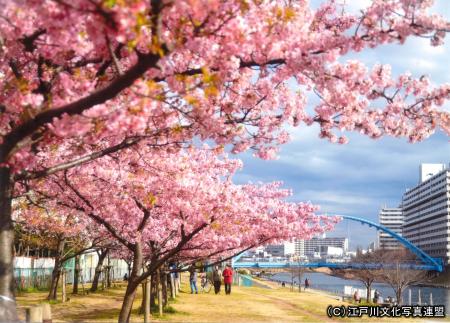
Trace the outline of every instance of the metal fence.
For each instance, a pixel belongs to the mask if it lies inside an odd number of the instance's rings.
[[[15,268],[14,270],[15,286],[18,291],[47,290],[50,288],[53,268]],[[93,281],[95,273],[95,267],[90,268],[85,268],[81,270],[79,284],[88,283]],[[127,271],[124,267],[112,266],[110,273],[112,280],[122,280]],[[72,284],[74,280],[74,271],[71,269],[67,269],[67,283]],[[102,272],[99,281],[104,280],[104,272]]]
[[[53,268],[36,268],[32,269],[28,268],[15,268],[14,271],[15,284],[16,288],[20,291],[25,291],[33,289],[41,290],[45,290],[50,288],[52,273]]]
[[[95,267],[87,267],[89,268],[85,268],[81,269],[80,278],[80,282],[89,283],[93,281],[95,273]],[[124,278],[125,273],[128,273],[128,270],[122,267],[120,267],[112,266],[110,272],[110,276],[112,280],[120,280]],[[67,272],[67,281],[69,284],[73,282],[74,278],[74,271],[66,268]],[[102,281],[104,277],[104,271],[100,274],[100,279],[98,280]]]

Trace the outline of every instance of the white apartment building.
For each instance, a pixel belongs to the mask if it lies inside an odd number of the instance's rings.
[[[292,255],[296,254],[295,253],[295,244],[292,242],[285,242],[281,244],[276,244],[268,245],[265,247],[265,251],[269,254],[275,257],[284,257]]]
[[[304,251],[304,255],[308,257],[314,257],[314,254],[320,253],[321,251],[326,249],[326,247],[331,247],[342,248],[344,254],[348,251],[348,238],[338,237],[315,237],[309,240],[304,240],[304,244],[303,247]]]
[[[400,235],[402,235],[403,217],[402,208],[389,208],[385,207],[380,210],[379,215],[379,224],[391,230]],[[380,249],[396,249],[400,247],[400,243],[395,238],[384,232],[380,230],[378,233],[378,245]]]
[[[403,236],[433,257],[438,258],[443,258],[445,264],[450,264],[450,170],[443,164],[422,164],[420,170],[420,183],[415,187],[409,190],[404,194],[402,203],[404,220],[403,231]]]
[[[296,240],[295,243],[295,255],[302,257],[306,256],[305,255],[305,245],[304,240]]]

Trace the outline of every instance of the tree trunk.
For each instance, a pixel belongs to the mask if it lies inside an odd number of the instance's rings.
[[[108,255],[108,261],[106,273],[107,275],[107,281],[106,279],[107,285],[106,283],[107,288],[111,288],[111,270],[110,259]]]
[[[127,323],[129,322],[133,304],[136,293],[136,290],[137,286],[134,281],[129,280],[124,298],[119,316],[118,322],[121,323]],[[135,276],[134,279],[136,278]]]
[[[78,294],[79,277],[81,268],[80,267],[80,257],[79,255],[75,257],[74,277],[73,284],[73,294]]]
[[[176,297],[176,291],[175,284],[174,275],[173,273],[169,273],[169,277],[170,287],[171,295],[172,299],[175,299]]]
[[[49,294],[47,298],[49,300],[56,300],[57,298],[57,291],[59,278],[61,274],[62,265],[61,260],[61,255],[63,254],[65,243],[65,239],[61,238],[60,238],[58,242],[57,253],[55,259],[55,263],[54,268],[52,272],[52,279]]]
[[[159,317],[162,317],[163,312],[162,289],[161,282],[161,278],[160,269],[157,269],[156,276],[156,285],[157,291],[158,305]]]
[[[150,300],[150,304],[151,308],[156,306],[156,292],[157,294],[156,285],[156,278],[155,274],[152,274],[151,277],[151,289]]]
[[[132,307],[136,292],[137,288],[139,285],[138,277],[143,263],[142,250],[142,246],[140,242],[135,242],[134,249],[133,266],[130,274],[126,291],[123,301],[118,321],[120,323],[128,323],[130,318]]]
[[[13,259],[14,230],[11,215],[11,210],[12,192],[13,186],[10,179],[10,169],[6,167],[0,167],[0,256],[0,295],[4,297],[0,297],[0,322],[5,322],[18,321],[15,301],[14,290]]]
[[[141,304],[139,309],[139,313],[140,315],[144,314],[145,308],[146,291],[146,283],[144,282],[141,284],[142,288],[142,297]]]
[[[398,305],[402,305],[403,301],[402,303],[402,295],[403,289],[402,287],[398,287],[396,290],[396,294],[397,302]]]
[[[61,268],[58,268],[55,266],[52,272],[52,276],[49,293],[47,297],[48,300],[56,300],[57,296],[57,292],[59,280],[61,273]]]
[[[66,289],[66,285],[67,273],[65,269],[63,269],[62,272],[62,280],[61,278],[62,284],[62,301],[63,303],[67,301]]]
[[[145,283],[145,294],[144,292],[145,297],[143,297],[144,301],[144,323],[148,323],[150,320],[150,295],[151,283],[151,279],[149,278],[148,277]]]
[[[98,262],[95,269],[95,272],[92,284],[90,291],[93,292],[97,291],[98,287],[98,285],[101,273],[102,273],[102,268],[104,260],[106,257],[108,253],[109,249],[105,249],[104,251],[103,249],[98,253],[99,257]]]
[[[367,291],[366,294],[367,301],[368,303],[372,302],[371,295],[371,289],[372,281],[365,281],[366,291]]]
[[[168,303],[168,296],[167,279],[167,275],[164,270],[161,273],[162,290],[163,298],[163,307],[166,307]]]
[[[302,271],[299,266],[298,277],[298,284],[299,294],[301,291],[301,287],[302,275]]]
[[[106,268],[105,266],[102,270],[102,290],[105,290],[107,285],[106,282]]]

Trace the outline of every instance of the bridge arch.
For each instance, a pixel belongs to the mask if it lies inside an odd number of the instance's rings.
[[[380,230],[388,234],[404,245],[405,247],[417,256],[426,264],[434,266],[436,268],[441,268],[437,271],[442,271],[442,259],[433,258],[419,248],[403,237],[397,233],[381,225],[371,221],[365,219],[347,215],[338,215],[335,217],[340,217],[344,219],[350,220],[364,224],[368,224],[370,227],[374,227],[378,230]]]

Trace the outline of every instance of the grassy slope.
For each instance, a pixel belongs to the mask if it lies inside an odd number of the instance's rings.
[[[342,319],[329,319],[326,315],[326,307],[331,304],[338,305],[343,303],[323,293],[317,291],[297,292],[290,292],[288,288],[280,288],[274,285],[274,289],[251,287],[241,287],[233,286],[232,295],[224,295],[223,290],[221,294],[215,296],[212,290],[209,294],[190,295],[187,284],[182,284],[182,292],[176,300],[171,302],[172,313],[167,313],[160,319],[154,316],[150,320],[155,321],[178,322],[298,322],[324,322],[341,321]],[[86,296],[78,296],[69,295],[70,301],[66,303],[60,303],[52,304],[54,322],[115,322],[118,315],[124,290],[124,286],[111,289]],[[24,307],[43,301],[47,294],[41,292],[21,294],[18,298],[18,303],[23,316]],[[141,294],[139,290],[134,306],[132,322],[142,322],[144,317],[137,314],[140,303]],[[343,321],[360,322],[359,318],[348,318]],[[410,321],[401,318],[401,322]],[[415,322],[424,321],[415,319]]]

